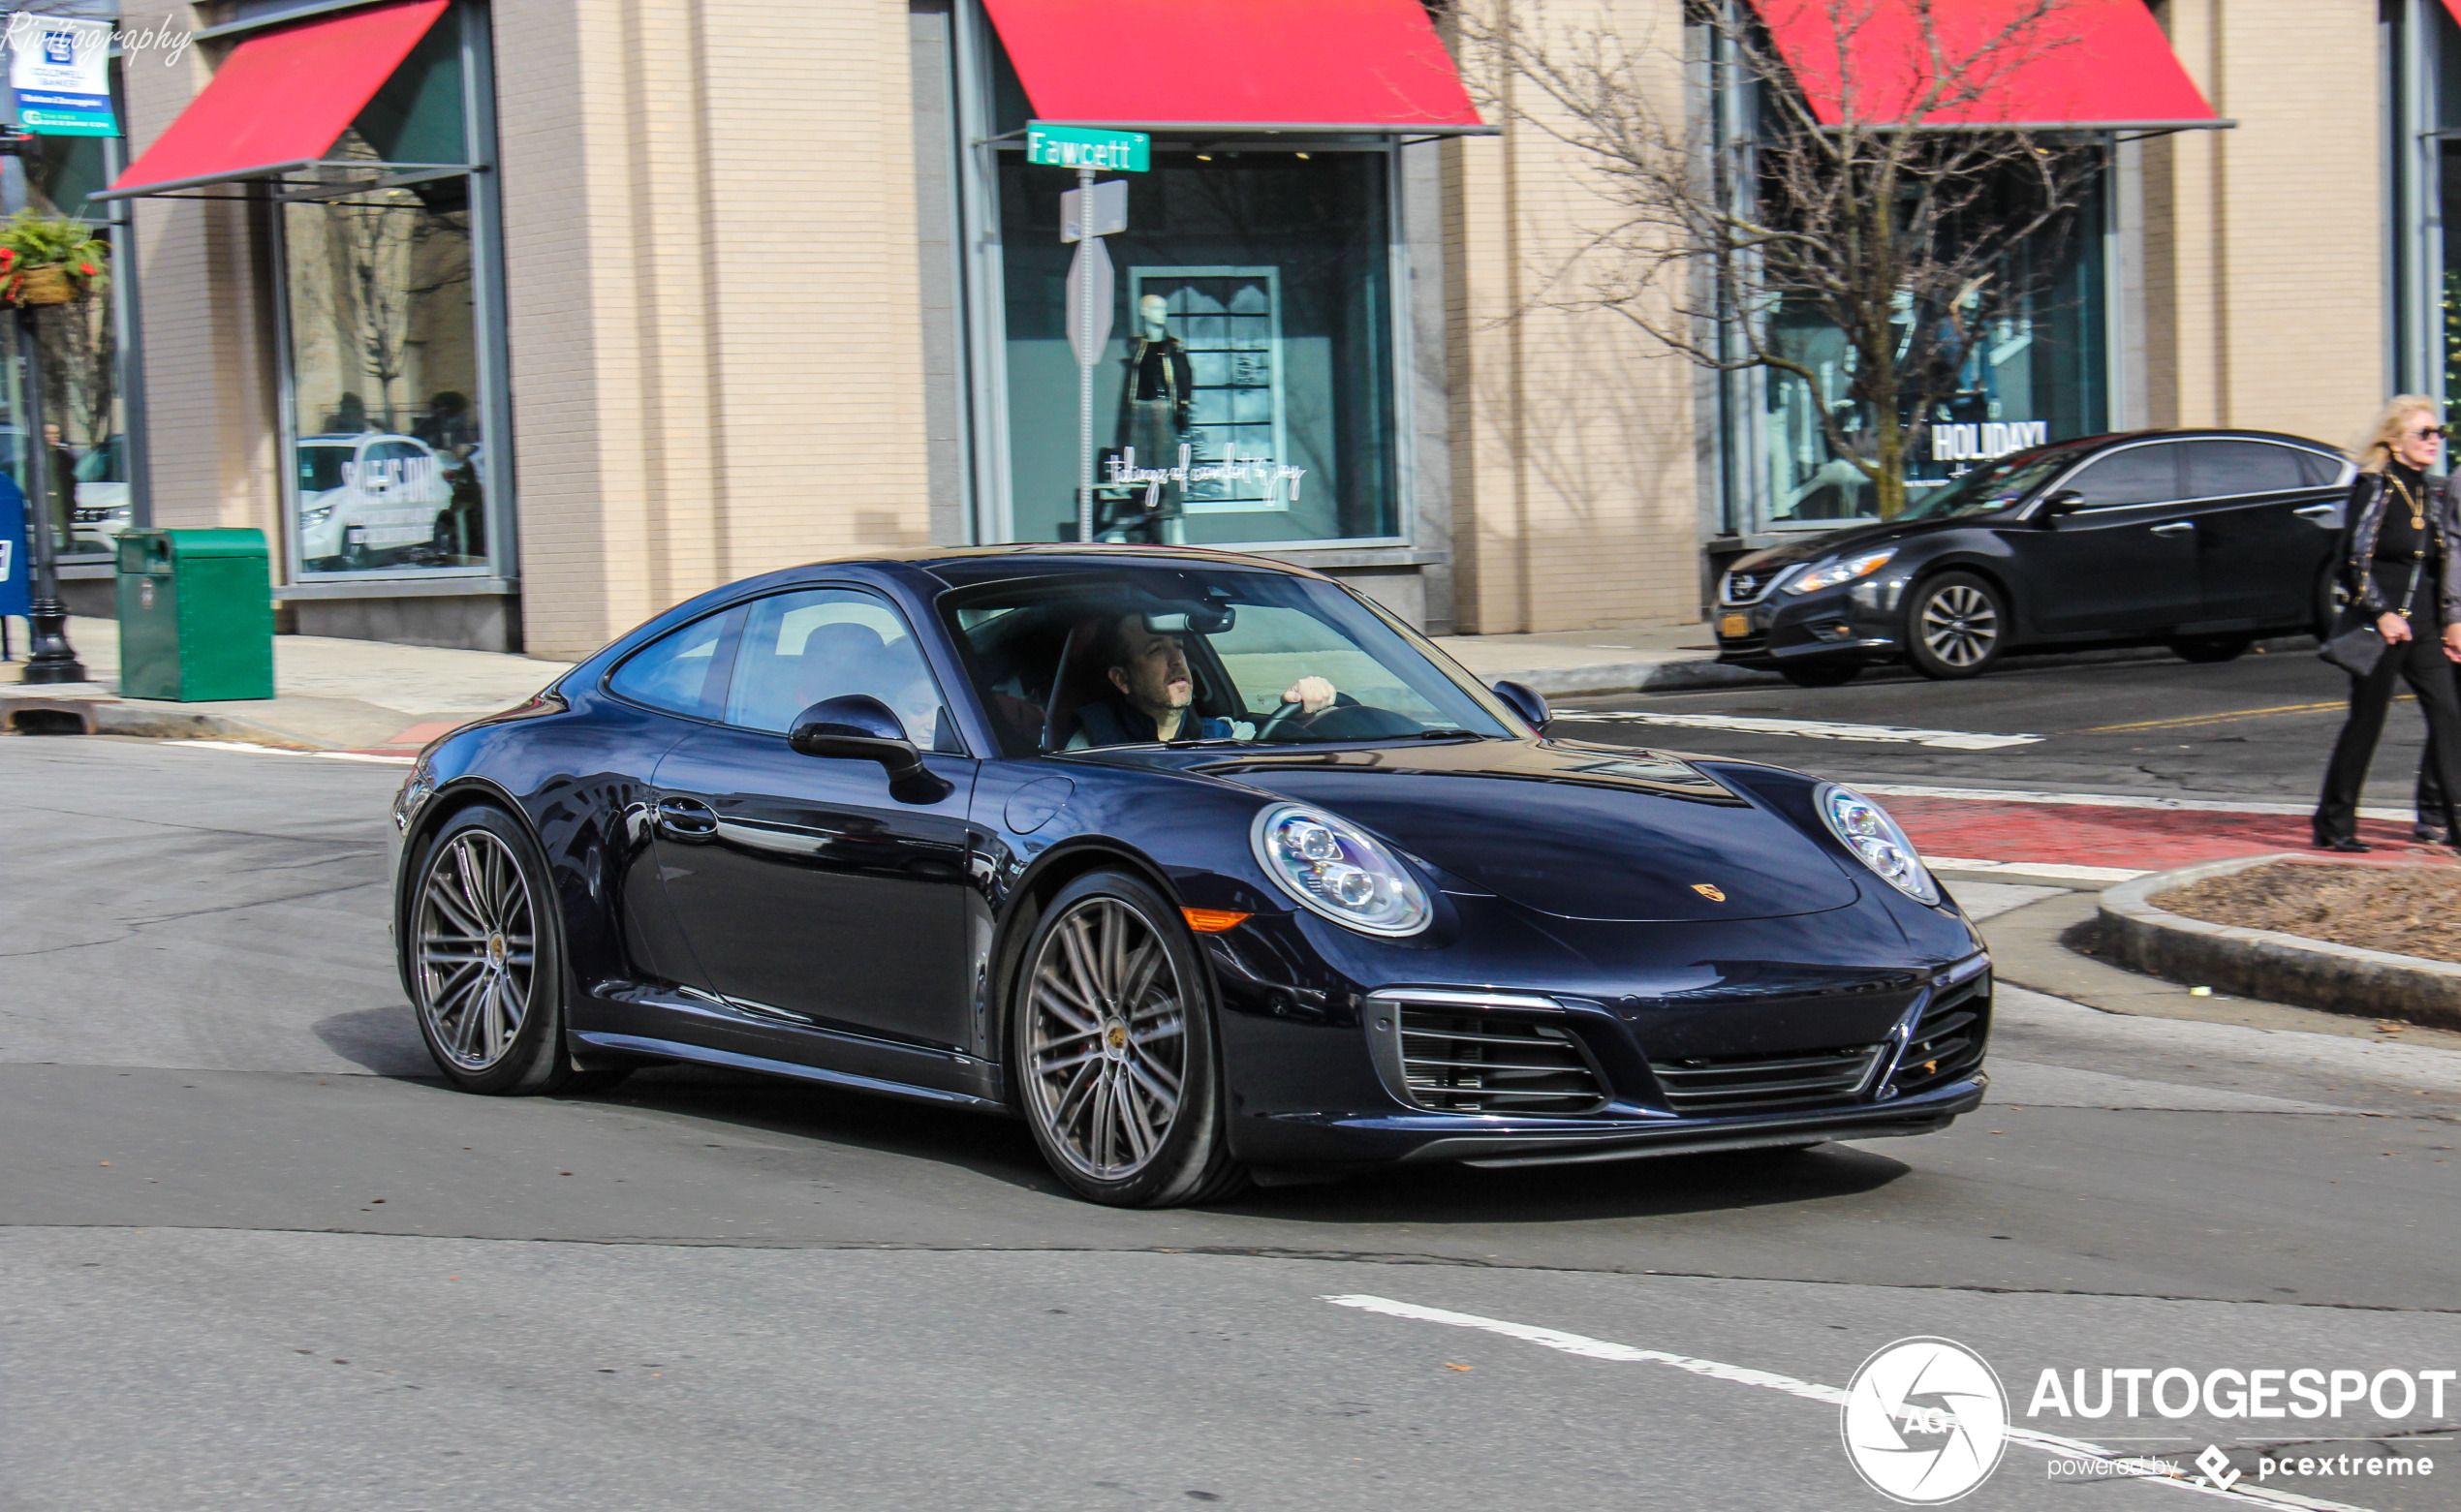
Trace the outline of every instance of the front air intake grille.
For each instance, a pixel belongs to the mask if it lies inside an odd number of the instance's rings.
[[[1595,1112],[1608,1103],[1603,1081],[1577,1038],[1563,1027],[1489,1013],[1466,1013],[1403,1003],[1398,1010],[1401,1065],[1408,1101],[1428,1111],[1510,1115],[1580,1115]]]
[[[1942,991],[1925,1009],[1914,1030],[1893,1082],[1898,1095],[1920,1094],[1972,1074],[1983,1060],[1991,1005],[1990,976],[1986,973]]]
[[[1730,605],[1750,604],[1764,597],[1783,568],[1763,568],[1757,570],[1738,570],[1728,572],[1723,579],[1720,597],[1722,602]]]
[[[1850,1100],[1864,1090],[1886,1045],[1883,1043],[1822,1050],[1796,1051],[1775,1056],[1698,1058],[1651,1063],[1673,1111],[1695,1117],[1755,1114]]]

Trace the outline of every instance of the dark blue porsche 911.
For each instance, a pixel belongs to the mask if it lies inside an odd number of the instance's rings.
[[[580,664],[529,704],[453,731],[423,752],[399,795],[394,927],[404,986],[443,1073],[477,1094],[580,1092],[660,1061],[732,1066],[1023,1119],[1055,1172],[1089,1200],[1140,1207],[1207,1200],[1238,1187],[1402,1160],[1523,1165],[1914,1134],[1939,1129],[1981,1100],[1991,979],[1980,941],[1885,813],[1846,787],[1770,766],[1544,739],[1545,706],[1514,684],[1486,689],[1382,608],[1320,574],[1224,552],[1064,546],[935,551],[806,566],[733,584],[668,611]]]

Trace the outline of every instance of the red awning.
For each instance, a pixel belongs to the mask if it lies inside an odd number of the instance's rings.
[[[401,0],[252,36],[234,47],[202,90],[100,199],[122,198],[274,173],[321,160],[449,6],[450,0]]]
[[[1450,59],[1418,0],[984,0],[1040,120],[1137,129],[1305,128],[1394,132],[1484,130]]]
[[[2176,129],[2224,126],[2183,69],[2143,0],[2072,0],[2052,11],[2022,46],[1995,49],[1991,43],[2034,8],[2030,0],[1936,0],[1930,8],[1942,52],[1949,59],[1985,59],[1975,73],[1982,91],[1959,104],[1924,112],[1921,124],[1936,126],[2119,129]],[[1913,0],[1757,0],[1769,34],[1823,124],[1838,125],[1849,111],[1865,123],[1905,125],[1942,76],[1925,61],[1925,46]]]

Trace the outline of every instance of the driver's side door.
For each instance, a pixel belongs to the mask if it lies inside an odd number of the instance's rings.
[[[669,752],[654,773],[656,843],[668,897],[712,988],[740,1006],[780,1023],[953,1049],[970,1042],[971,959],[967,937],[967,811],[978,763],[965,755],[910,627],[888,601],[857,588],[824,588],[779,594],[746,605],[723,726],[701,726]],[[877,697],[894,713],[949,789],[937,801],[915,803],[892,796],[884,769],[871,761],[806,756],[791,749],[785,736],[795,715],[812,704],[852,694]]]

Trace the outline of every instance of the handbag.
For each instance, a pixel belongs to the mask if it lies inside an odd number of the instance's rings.
[[[2361,604],[2353,601],[2341,607],[2331,633],[2319,648],[2319,658],[2361,679],[2373,674],[2386,647],[2376,618],[2368,615]],[[2414,597],[2420,565],[2414,561],[2404,595],[2397,602],[2409,606]]]

